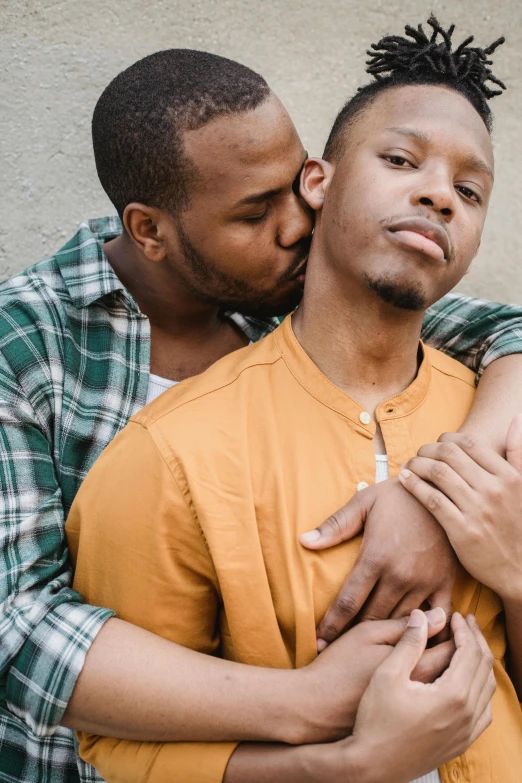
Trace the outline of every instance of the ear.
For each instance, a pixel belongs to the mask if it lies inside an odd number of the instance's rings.
[[[334,171],[334,166],[330,163],[319,158],[308,158],[304,165],[301,177],[300,189],[300,193],[302,197],[314,211],[320,211],[323,205],[326,191]]]
[[[140,203],[132,202],[126,206],[123,216],[123,224],[128,235],[141,253],[149,260],[157,263],[162,261],[166,254],[166,250],[163,235],[163,224],[164,214],[158,209]]]
[[[473,257],[468,266],[464,274],[465,275],[469,274],[473,261],[476,257],[479,251],[481,244],[481,240],[479,240],[476,250]]]

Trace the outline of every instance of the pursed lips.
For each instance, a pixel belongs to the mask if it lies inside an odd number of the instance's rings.
[[[400,220],[387,226],[386,230],[392,234],[395,240],[406,246],[419,251],[435,260],[450,260],[450,242],[447,232],[440,226],[425,218],[418,217]]]

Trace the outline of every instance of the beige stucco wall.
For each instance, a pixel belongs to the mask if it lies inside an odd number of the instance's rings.
[[[505,33],[508,43],[497,53],[495,71],[509,84],[507,94],[495,100],[497,180],[481,251],[461,291],[505,301],[522,301],[522,5],[519,0],[473,0],[446,2],[415,0],[321,0],[256,0],[83,0],[0,0],[0,182],[1,204],[0,235],[0,278],[6,277],[59,248],[81,219],[114,212],[98,184],[91,153],[90,118],[98,95],[115,74],[140,57],[162,48],[181,47],[205,49],[237,59],[262,72],[289,110],[310,154],[319,154],[336,111],[364,77],[364,53],[369,43],[388,32],[398,32],[403,24],[424,21],[433,9],[445,23],[456,22],[459,36],[474,32],[482,45]]]

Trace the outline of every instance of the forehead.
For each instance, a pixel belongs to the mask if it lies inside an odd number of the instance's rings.
[[[470,102],[455,90],[437,85],[416,85],[399,87],[383,90],[364,112],[348,133],[346,140],[349,145],[351,138],[367,138],[390,128],[408,127],[417,129],[427,137],[432,144],[452,151],[457,149],[483,157],[489,165],[493,167],[493,154],[490,136],[482,119]]]
[[[288,177],[292,180],[302,163],[304,150],[296,130],[288,114],[278,99],[272,94],[269,99],[252,111],[216,118],[201,128],[184,133],[184,151],[197,167],[198,175],[191,190],[194,195],[212,192],[214,198],[221,195],[231,201],[238,200],[244,196],[245,192],[277,189],[286,185]]]

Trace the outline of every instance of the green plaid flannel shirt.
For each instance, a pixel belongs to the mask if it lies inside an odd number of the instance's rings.
[[[0,285],[0,534],[2,541],[0,595],[0,781],[40,783],[92,782],[101,780],[93,768],[78,760],[72,732],[58,726],[90,646],[111,611],[83,604],[72,587],[63,524],[80,484],[94,461],[135,412],[145,404],[150,366],[150,324],[116,277],[102,251],[102,244],[122,232],[118,218],[103,218],[82,224],[76,234],[59,252]],[[497,304],[451,294],[428,310],[422,338],[470,366],[478,374],[497,357],[522,351],[522,307]],[[277,319],[261,320],[229,314],[252,340],[257,340],[277,326]]]

